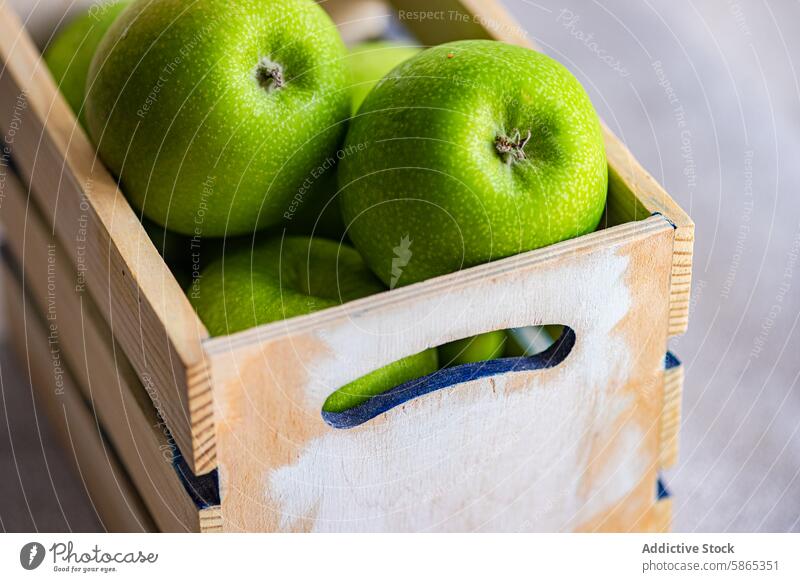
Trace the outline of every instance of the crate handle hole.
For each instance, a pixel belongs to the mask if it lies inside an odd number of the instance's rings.
[[[569,356],[575,344],[576,335],[573,329],[567,326],[560,326],[560,335],[545,349],[539,353],[514,357],[503,357],[491,360],[446,367],[428,375],[408,381],[380,394],[371,397],[361,404],[340,412],[321,411],[323,420],[330,426],[340,429],[354,428],[388,411],[405,403],[435,391],[452,387],[466,382],[503,374],[548,369],[559,365]]]

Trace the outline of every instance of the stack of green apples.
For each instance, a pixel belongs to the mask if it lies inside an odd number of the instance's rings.
[[[77,19],[54,40],[44,55],[51,71],[108,167],[187,291],[202,321],[213,335],[229,334],[261,324],[308,313],[585,234],[597,228],[606,200],[607,168],[599,120],[584,89],[568,70],[551,58],[525,48],[487,40],[463,40],[425,49],[378,40],[347,50],[330,18],[314,0],[136,0],[106,5]],[[523,350],[502,330],[429,349],[384,367],[334,392],[323,407],[327,412],[343,411],[408,380],[435,372],[440,367],[484,360]]]

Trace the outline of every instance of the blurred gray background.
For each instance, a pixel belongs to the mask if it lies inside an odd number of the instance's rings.
[[[795,66],[800,66],[800,2],[785,0],[540,1],[504,0],[537,44],[572,70],[588,90],[601,116],[694,219],[697,226],[690,331],[671,345],[686,367],[680,462],[665,477],[674,498],[674,531],[800,531],[800,329],[800,171],[800,83]],[[0,530],[94,530],[101,526],[81,485],[46,427],[36,422],[24,376],[5,348],[0,356],[0,473],[8,477],[0,481]],[[41,4],[73,5],[72,1],[11,0],[24,12]],[[47,19],[35,24],[37,37],[46,39]]]

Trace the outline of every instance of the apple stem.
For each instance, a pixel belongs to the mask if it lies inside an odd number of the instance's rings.
[[[530,129],[527,132],[526,136],[523,138],[520,131],[515,128],[511,137],[501,134],[496,137],[495,146],[498,152],[503,158],[506,163],[510,164],[515,161],[519,161],[527,159],[524,149],[532,137],[532,133]]]
[[[283,69],[281,65],[272,61],[266,57],[262,57],[256,66],[254,76],[261,87],[267,90],[274,90],[282,88],[285,84],[283,73]]]

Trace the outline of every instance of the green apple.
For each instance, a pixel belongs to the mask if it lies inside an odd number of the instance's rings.
[[[100,44],[91,65],[87,87],[86,119],[102,160],[118,176],[129,200],[147,216],[162,226],[187,235],[216,236],[243,234],[280,223],[305,179],[336,151],[343,137],[350,108],[346,50],[332,21],[314,0],[136,0],[118,18]]]
[[[416,55],[421,50],[413,46],[387,41],[373,41],[360,44],[352,48],[349,53],[348,62],[352,85],[352,113],[355,114],[368,94],[377,82],[399,64]]]
[[[332,393],[326,400],[323,406],[324,412],[342,412],[365,402],[374,396],[378,396],[397,386],[435,372],[439,366],[438,354],[436,349],[429,349],[414,355],[402,359],[355,380]]]
[[[194,308],[212,335],[225,335],[263,324],[310,313],[386,290],[371,272],[354,248],[321,238],[289,237],[259,241],[253,248],[241,248],[206,267],[189,295]],[[337,412],[348,409],[409,380],[435,372],[438,367],[437,349],[429,349],[379,369],[342,387],[330,396],[324,406],[324,411]]]
[[[351,239],[373,271],[390,287],[408,284],[585,234],[596,229],[604,209],[607,187],[607,166],[599,119],[584,89],[568,70],[553,59],[531,50],[494,41],[472,40],[449,43],[426,50],[396,67],[372,89],[353,120],[346,140],[347,148],[361,147],[343,159],[339,166],[340,208]]]
[[[341,218],[337,194],[338,186],[336,182],[336,165],[337,159],[331,158],[332,163],[321,172],[315,172],[301,188],[302,197],[298,201],[298,209],[285,213],[287,233],[295,234],[305,234],[340,240],[344,240],[346,228]],[[374,41],[360,44],[350,51],[347,60],[350,76],[352,100],[352,110],[354,114],[363,100],[372,88],[384,75],[401,62],[419,52],[416,47],[384,41]],[[346,151],[340,151],[336,157],[346,155]]]
[[[129,4],[130,0],[105,4],[97,10],[91,10],[77,17],[55,37],[44,52],[44,59],[62,94],[79,119],[82,126],[86,128],[85,112],[83,108],[87,78],[91,61],[103,36],[125,7]]]
[[[501,330],[486,333],[445,344],[439,347],[439,360],[442,366],[452,366],[490,360],[500,357],[504,354],[506,339],[506,332]]]

